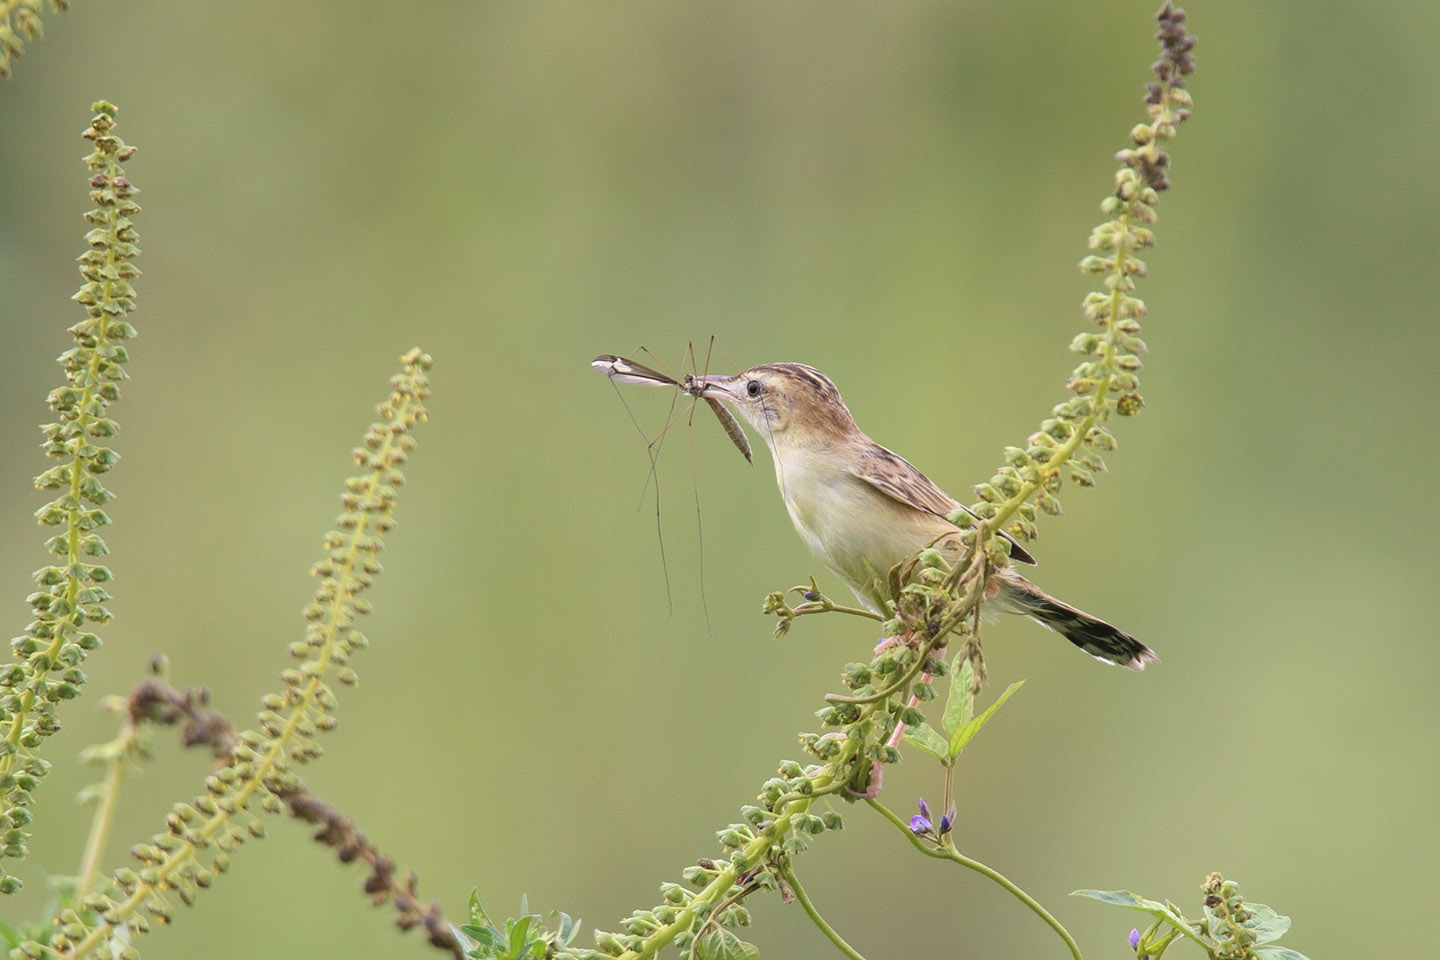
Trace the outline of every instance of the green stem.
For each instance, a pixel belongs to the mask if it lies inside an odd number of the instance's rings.
[[[91,892],[99,873],[99,867],[115,812],[119,790],[130,758],[135,747],[136,733],[134,725],[127,719],[119,737],[108,746],[115,752],[108,762],[109,768],[105,781],[101,788],[78,874],[75,892],[77,900],[82,901]]]
[[[1066,944],[1075,960],[1083,960],[1078,944],[1060,922],[1041,905],[1010,880],[992,868],[957,851],[951,842],[940,848],[928,846],[912,833],[907,824],[897,815],[875,799],[869,798],[866,802],[895,826],[918,851],[933,858],[949,860],[982,874],[1005,889],[1028,907],[1048,925]]]
[[[783,873],[785,879],[794,891],[797,900],[810,918],[827,938],[850,960],[865,960],[864,956],[851,946],[825,921],[808,896],[793,870],[793,866],[787,861]]]
[[[885,618],[869,610],[836,604],[822,596],[819,601],[809,601],[791,609],[792,619],[807,615],[834,612],[860,617],[883,623]]]
[[[941,817],[949,815],[954,806],[953,786],[956,757],[952,756],[948,763],[943,763],[944,773],[943,805],[941,811]],[[951,825],[953,829],[953,816]]]
[[[1121,304],[1126,294],[1124,281],[1128,278],[1127,264],[1131,250],[1121,238],[1115,246],[1115,265],[1110,269],[1114,283],[1110,292],[1110,308],[1106,323],[1102,361],[1107,374],[1098,380],[1089,412],[1070,436],[1038,470],[1042,482],[1025,481],[1017,494],[1000,504],[996,514],[984,523],[986,537],[996,534],[1023,503],[1039,490],[1045,477],[1051,474],[1070,459],[1100,418],[1116,368],[1114,364]],[[1118,236],[1128,239],[1133,219],[1131,202],[1123,204],[1118,219],[1122,226]]]

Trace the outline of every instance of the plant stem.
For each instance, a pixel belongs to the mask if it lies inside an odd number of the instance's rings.
[[[1064,927],[1041,905],[1010,880],[992,868],[960,853],[954,847],[952,841],[939,848],[927,846],[911,832],[908,825],[897,815],[875,799],[867,798],[866,802],[895,826],[918,851],[933,858],[949,860],[982,874],[1004,888],[1033,911],[1065,942],[1075,960],[1083,960],[1078,944]]]
[[[792,608],[793,619],[806,615],[834,612],[860,617],[884,623],[885,618],[871,611],[855,607],[849,607],[833,603],[823,596],[819,602],[809,601],[796,607]]]
[[[865,960],[864,956],[851,946],[825,921],[808,896],[794,872],[792,865],[787,861],[783,875],[793,890],[797,900],[810,918],[827,938],[850,960]]]
[[[96,806],[77,878],[75,892],[77,900],[82,901],[91,892],[96,880],[116,807],[120,787],[135,745],[137,734],[134,724],[127,718],[118,737],[107,746],[114,752],[108,759],[108,772],[97,798]]]

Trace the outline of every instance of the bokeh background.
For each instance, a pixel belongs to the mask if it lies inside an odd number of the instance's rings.
[[[701,855],[795,743],[840,669],[875,641],[862,623],[807,621],[773,641],[760,598],[818,571],[787,523],[763,450],[747,468],[706,415],[672,432],[659,462],[668,598],[644,441],[590,357],[645,345],[676,367],[687,343],[719,342],[712,369],[803,359],[832,374],[865,428],[961,496],[1061,398],[1086,280],[1075,270],[1154,59],[1152,2],[863,4],[171,3],[75,3],[0,87],[0,505],[0,608],[18,633],[42,539],[31,518],[44,394],[58,379],[86,207],[81,131],[98,96],[116,101],[143,207],[140,300],[113,485],[114,622],[50,751],[25,894],[0,906],[11,921],[43,910],[44,874],[74,872],[89,817],[71,798],[94,774],[70,761],[113,730],[99,696],[128,689],[163,650],[178,684],[209,684],[216,706],[243,720],[277,682],[354,444],[401,351],[418,343],[436,356],[434,399],[385,561],[358,689],[344,696],[326,760],[305,775],[460,918],[472,886],[496,913],[557,906],[608,929]],[[1120,957],[1137,916],[1065,896],[1076,887],[1127,887],[1196,909],[1202,876],[1219,869],[1297,921],[1287,944],[1319,958],[1408,956],[1440,889],[1435,476],[1440,213],[1436,6],[1386,3],[1192,3],[1200,64],[1150,265],[1145,415],[1119,424],[1112,473],[1042,528],[1040,582],[1151,642],[1164,662],[1141,676],[1101,667],[1032,624],[1009,618],[987,634],[992,679],[1029,682],[964,757],[960,843],[1048,903],[1094,957]],[[982,878],[919,858],[870,812],[857,808],[799,864],[816,901],[867,956],[1061,957],[1052,933]],[[358,895],[359,876],[279,819],[214,891],[143,945],[146,957],[430,956]],[[198,790],[207,760],[160,739],[157,760],[128,784],[107,863],[160,826],[168,803]],[[796,908],[757,898],[755,939],[766,957],[820,957],[832,950]],[[895,809],[939,793],[938,771],[912,756],[886,779]],[[624,399],[651,437],[666,421],[667,395],[631,388]]]

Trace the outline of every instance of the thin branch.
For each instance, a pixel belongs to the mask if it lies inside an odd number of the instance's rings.
[[[991,867],[958,852],[951,841],[941,847],[928,846],[919,839],[902,819],[874,798],[867,798],[866,802],[895,826],[918,851],[932,858],[948,860],[980,873],[1004,888],[1033,911],[1065,942],[1075,960],[1083,960],[1078,944],[1062,924],[1041,905],[1010,880]]]
[[[796,899],[809,917],[827,938],[850,960],[867,960],[845,940],[823,918],[808,896],[788,860],[784,868],[783,876],[794,892]]]

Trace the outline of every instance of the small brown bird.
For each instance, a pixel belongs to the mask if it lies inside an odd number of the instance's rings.
[[[965,554],[959,528],[946,517],[962,506],[906,460],[877,443],[860,430],[832,381],[814,367],[796,363],[774,363],[757,366],[734,376],[700,376],[687,385],[689,393],[727,403],[761,435],[772,453],[779,488],[794,526],[815,557],[846,581],[867,608],[883,613],[888,570],[928,546],[936,547],[952,565]],[[1008,567],[992,574],[985,593],[1004,610],[1024,615],[1057,632],[1100,661],[1138,670],[1159,658],[1146,645],[1108,623],[1052,597]],[[1014,558],[1035,562],[1016,544],[1011,550]]]

